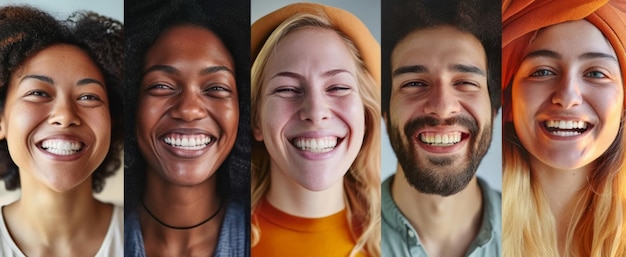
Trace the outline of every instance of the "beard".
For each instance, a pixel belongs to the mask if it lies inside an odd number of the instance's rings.
[[[387,125],[389,129],[390,142],[409,184],[421,193],[432,194],[447,196],[457,193],[465,188],[474,176],[480,163],[487,151],[491,142],[492,124],[487,124],[481,131],[474,119],[464,116],[450,118],[442,121],[429,116],[414,118],[404,126],[404,130],[400,130],[398,126],[388,120]],[[459,154],[444,157],[426,156],[418,157],[416,146],[411,141],[415,131],[425,127],[443,125],[454,125],[454,123],[467,128],[470,134],[466,156]]]

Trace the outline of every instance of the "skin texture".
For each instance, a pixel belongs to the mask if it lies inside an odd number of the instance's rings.
[[[7,100],[1,121],[0,138],[6,137],[12,158],[20,169],[22,181],[34,178],[56,192],[63,192],[69,190],[86,181],[103,160],[110,145],[110,117],[104,80],[100,71],[87,55],[77,47],[66,45],[54,45],[43,50],[27,59],[22,67],[12,75],[7,95]],[[80,152],[67,156],[52,154],[42,147],[42,141],[53,139],[71,141],[82,146]]]
[[[231,151],[235,141],[239,114],[237,93],[234,75],[234,65],[230,55],[219,39],[212,33],[201,28],[185,27],[177,27],[168,31],[156,41],[147,53],[139,99],[137,129],[139,147],[148,164],[150,172],[155,172],[166,179],[182,185],[189,185],[201,182],[211,176]],[[189,138],[211,137],[211,141],[206,148],[198,150],[185,150],[171,146],[164,141],[164,137],[180,138],[184,135]],[[195,32],[200,38],[196,40],[188,40]]]
[[[21,197],[18,201],[3,208],[5,222],[15,243],[28,256],[94,256],[101,245],[111,220],[112,206],[98,201],[93,197],[91,175],[104,159],[110,146],[111,123],[104,80],[99,69],[84,51],[72,45],[59,44],[48,47],[29,57],[12,75],[8,90],[4,112],[0,115],[0,138],[7,138],[11,156],[20,169]],[[49,139],[70,141],[81,146],[79,151],[68,155],[53,154],[43,148],[42,142]]]
[[[222,200],[216,192],[216,171],[225,160],[232,149],[236,138],[239,115],[238,97],[232,57],[216,34],[206,29],[190,25],[180,25],[166,29],[147,52],[137,111],[137,134],[139,148],[147,163],[146,186],[143,201],[155,216],[167,224],[174,226],[192,226],[206,219],[218,210]],[[212,256],[217,244],[219,231],[224,215],[224,209],[208,222],[194,229],[182,230],[169,229],[159,224],[142,209],[139,214],[147,255],[184,256]],[[210,138],[208,144],[191,149],[171,145],[165,138]]]
[[[411,33],[397,45],[392,54],[392,87],[388,125],[392,144],[407,179],[418,191],[446,196],[462,190],[472,178],[480,161],[486,152],[491,139],[492,116],[486,76],[486,57],[480,42],[473,36],[450,27],[442,27]],[[440,135],[460,135],[459,143],[436,146],[424,142],[421,137]]]
[[[617,136],[623,104],[623,82],[615,51],[597,28],[585,20],[578,20],[559,24],[541,29],[530,44],[523,60],[514,78],[512,92],[514,96],[512,106],[513,118],[516,132],[523,146],[529,153],[531,172],[546,195],[557,225],[557,241],[560,254],[564,254],[566,233],[573,215],[572,210],[581,207],[577,203],[579,196],[588,186],[588,180],[594,167],[595,160],[605,152]],[[581,134],[569,137],[554,135],[545,125],[547,120],[580,121],[587,123],[585,130],[580,130]]]
[[[542,29],[528,48],[525,59],[514,77],[513,86],[513,117],[516,131],[525,149],[530,152],[533,165],[544,165],[559,169],[576,169],[585,167],[605,152],[617,135],[622,108],[623,96],[622,78],[614,50],[598,29],[588,22],[582,20],[557,25]],[[550,135],[543,123],[547,120],[583,121],[589,123],[590,129],[582,135],[574,137],[561,137]],[[594,53],[596,56],[584,55]],[[574,45],[570,42],[581,42]]]
[[[260,108],[260,122],[254,126],[253,131],[256,140],[263,141],[271,157],[271,184],[267,199],[280,209],[302,216],[325,216],[343,209],[343,177],[355,159],[363,143],[365,118],[363,103],[359,94],[359,88],[356,77],[356,67],[349,50],[343,40],[334,31],[316,28],[303,28],[290,33],[278,43],[265,68]],[[317,152],[296,147],[295,141],[299,139],[325,138],[333,141],[337,138],[337,145],[329,151]],[[298,206],[296,198],[328,194],[326,199],[333,199],[331,204],[312,212],[308,211],[306,206]],[[310,202],[310,206],[316,206]]]
[[[473,35],[448,26],[441,26],[412,32],[396,45],[391,55],[392,88],[389,114],[385,116],[392,146],[398,157],[398,171],[391,186],[391,193],[395,203],[416,230],[428,256],[464,256],[469,246],[476,236],[481,225],[483,204],[481,190],[474,175],[478,164],[485,154],[490,142],[493,117],[487,85],[487,59],[482,45]],[[450,134],[461,134],[459,143],[434,146],[423,142],[421,135]]]

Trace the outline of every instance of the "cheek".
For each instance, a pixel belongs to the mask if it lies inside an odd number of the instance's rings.
[[[346,119],[348,124],[351,128],[351,130],[356,131],[363,131],[365,127],[365,112],[363,103],[359,97],[351,97],[342,101],[341,100],[336,103],[339,108],[339,115],[343,115]]]
[[[288,102],[269,99],[261,103],[261,108],[259,123],[260,121],[260,129],[266,140],[268,140],[267,136],[272,136],[283,131],[284,127],[297,109],[295,105]]]
[[[141,99],[137,107],[136,118],[136,129],[139,136],[148,134],[149,130],[153,127],[159,115],[157,114],[163,111],[160,108],[164,106],[161,104],[152,103],[149,101],[144,100],[146,99]]]
[[[216,104],[209,109],[213,112],[213,116],[219,124],[224,133],[231,134],[236,134],[237,128],[238,128],[239,116],[238,102],[234,98],[234,100],[220,104]]]

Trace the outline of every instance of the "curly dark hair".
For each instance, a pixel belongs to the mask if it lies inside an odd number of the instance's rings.
[[[382,29],[383,33],[382,42],[382,102],[381,106],[383,114],[389,112],[389,105],[391,93],[391,53],[398,43],[413,31],[447,25],[472,34],[480,41],[487,55],[488,75],[488,89],[491,102],[492,113],[495,117],[501,105],[501,21],[501,0],[424,0],[420,1],[402,0],[396,1],[383,1],[382,6]]]
[[[250,124],[250,86],[249,82],[250,70],[250,28],[249,1],[213,1],[209,4],[205,1],[181,0],[170,1],[156,0],[138,1],[126,1],[125,11],[127,35],[126,42],[126,69],[125,88],[126,122],[125,128],[127,132],[125,140],[125,208],[129,214],[136,207],[144,193],[144,186],[146,162],[139,150],[135,133],[136,112],[143,67],[146,53],[163,31],[173,26],[182,25],[192,25],[202,27],[215,33],[222,41],[234,59],[240,113],[237,138],[234,146],[228,157],[217,171],[217,191],[222,197],[229,198],[239,201],[249,207],[250,188],[250,137],[251,133]]]
[[[27,58],[50,46],[58,44],[70,44],[80,48],[86,52],[100,69],[105,79],[107,94],[110,104],[109,109],[112,123],[111,146],[104,160],[93,174],[92,188],[94,192],[99,192],[104,188],[105,178],[114,174],[121,164],[121,152],[123,148],[123,109],[122,102],[123,58],[123,27],[122,23],[107,17],[91,12],[77,12],[73,14],[65,21],[59,21],[46,12],[27,6],[7,6],[0,8],[0,64],[0,113],[3,112],[8,87],[12,73],[19,70]],[[6,190],[14,190],[20,187],[19,169],[10,157],[6,140],[0,140],[0,176],[5,182]]]

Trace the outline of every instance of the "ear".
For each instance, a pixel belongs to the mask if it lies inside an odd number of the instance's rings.
[[[255,124],[252,125],[252,130],[255,141],[256,140],[260,142],[264,141],[263,140],[263,136],[262,131],[258,128],[259,127]]]

